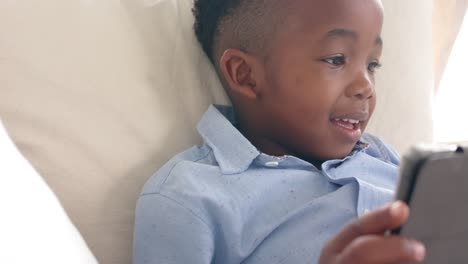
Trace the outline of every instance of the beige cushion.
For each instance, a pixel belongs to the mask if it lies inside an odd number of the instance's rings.
[[[144,182],[160,165],[177,152],[199,141],[195,131],[196,122],[211,102],[224,96],[219,88],[218,92],[209,90],[218,83],[206,59],[199,50],[191,33],[189,1],[138,2],[134,1],[79,1],[50,0],[46,1],[0,1],[0,114],[16,143],[57,194],[70,216],[102,263],[130,263],[135,202]]]
[[[0,1],[0,115],[20,149],[42,175],[56,193],[70,216],[101,263],[130,263],[135,202],[145,180],[172,155],[199,141],[194,126],[210,102],[227,102],[211,67],[196,42],[192,32],[191,0],[125,0],[121,1],[73,0],[47,0],[43,1]],[[421,7],[427,0],[388,0],[385,4],[389,7],[385,36],[387,57],[384,61],[385,67],[379,74],[381,105],[372,129],[402,150],[413,141],[430,138],[431,132],[429,100],[431,88],[432,64],[426,58],[431,56],[429,26],[430,9]],[[411,129],[402,129],[407,124]]]

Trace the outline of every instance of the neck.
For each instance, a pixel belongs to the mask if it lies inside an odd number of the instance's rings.
[[[302,159],[314,165],[316,168],[320,169],[322,164],[324,161],[319,160],[296,153],[272,138],[267,136],[259,130],[251,126],[247,126],[245,122],[240,122],[237,127],[240,132],[261,152],[268,155],[273,156],[279,157],[288,155],[289,156],[294,156],[298,158]]]

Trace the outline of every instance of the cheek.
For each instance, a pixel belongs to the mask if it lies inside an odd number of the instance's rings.
[[[370,99],[369,104],[369,109],[371,115],[374,111],[376,107],[377,101],[377,96],[375,93],[374,96]]]
[[[315,121],[323,114],[329,113],[340,96],[343,85],[340,82],[341,78],[337,78],[334,74],[327,73],[323,68],[307,60],[296,58],[296,61],[289,58],[277,61],[273,64],[268,65],[265,77],[266,89],[265,88],[264,100],[268,107],[282,112],[286,112],[292,115],[301,115],[305,118],[309,117]]]

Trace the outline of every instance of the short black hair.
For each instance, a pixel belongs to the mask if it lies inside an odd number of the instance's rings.
[[[238,8],[242,0],[195,0],[194,5],[193,11],[195,18],[194,29],[196,36],[202,47],[207,56],[213,61],[213,44],[216,32],[219,24],[222,19],[234,9]]]
[[[274,31],[276,27],[274,21],[278,21],[279,10],[281,9],[277,4],[280,2],[288,2],[279,0],[194,0],[193,12],[195,19],[194,28],[195,34],[204,51],[215,66],[215,58],[216,48],[229,48],[227,47],[217,47],[222,38],[227,38],[225,45],[230,45],[230,48],[238,48],[242,50],[254,49],[255,47],[265,49],[265,37]],[[269,18],[275,18],[274,20]]]

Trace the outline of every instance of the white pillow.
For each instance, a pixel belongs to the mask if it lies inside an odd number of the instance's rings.
[[[93,264],[97,262],[84,242],[81,236],[64,211],[56,197],[43,180],[23,157],[10,140],[0,121],[0,206],[2,213],[0,220],[0,263],[16,264],[37,263],[64,264]]]

